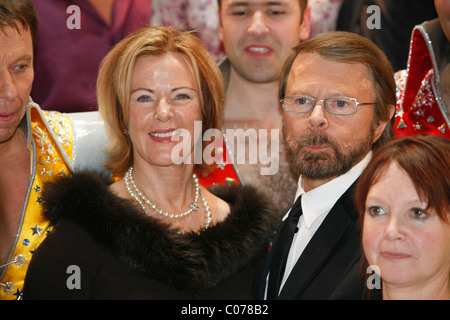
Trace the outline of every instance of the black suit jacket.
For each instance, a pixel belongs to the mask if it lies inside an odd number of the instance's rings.
[[[354,183],[341,197],[332,208],[296,263],[280,293],[279,299],[293,300],[302,299],[362,299],[365,282],[359,272],[360,268],[361,255],[360,228],[358,222],[358,216],[353,203],[354,190],[356,183]],[[266,285],[266,279],[272,263],[281,263],[273,260],[270,252],[266,262],[257,288],[256,299],[263,299]]]

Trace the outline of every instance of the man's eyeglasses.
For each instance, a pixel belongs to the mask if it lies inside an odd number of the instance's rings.
[[[323,100],[319,100],[306,96],[285,96],[281,101],[283,110],[294,113],[308,113],[312,111],[314,107],[317,102],[323,102],[325,110],[331,114],[344,115],[352,114],[356,112],[359,105],[364,105],[377,104],[376,102],[368,103],[359,103],[355,98],[343,97],[335,97],[327,98]]]

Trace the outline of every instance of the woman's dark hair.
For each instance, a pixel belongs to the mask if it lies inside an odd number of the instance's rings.
[[[430,135],[422,135],[418,136],[405,136],[391,141],[383,145],[375,151],[371,160],[359,179],[357,185],[355,193],[355,205],[359,215],[359,219],[361,230],[363,230],[367,196],[371,188],[380,178],[386,171],[391,163],[395,162],[399,167],[407,173],[413,184],[421,200],[427,203],[427,209],[433,209],[441,220],[447,223],[450,223],[450,164],[449,160],[450,150],[450,140],[440,136]],[[367,277],[366,271],[369,264],[363,253],[363,257],[360,272],[362,278]],[[372,292],[365,290],[365,294],[369,299]]]

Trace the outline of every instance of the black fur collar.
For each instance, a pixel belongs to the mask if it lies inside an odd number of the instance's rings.
[[[203,232],[199,235],[195,234],[179,235],[158,220],[147,216],[132,203],[116,196],[109,191],[108,183],[93,173],[76,173],[69,177],[61,179],[45,186],[43,197],[44,213],[54,226],[62,219],[70,219],[82,225],[99,242],[110,250],[123,263],[136,272],[152,277],[181,289],[191,288],[190,293],[196,293],[213,287],[220,281],[227,278],[262,255],[267,249],[276,227],[276,211],[269,201],[264,198],[254,187],[233,185],[214,188],[210,190],[230,205],[231,212],[227,219]]]

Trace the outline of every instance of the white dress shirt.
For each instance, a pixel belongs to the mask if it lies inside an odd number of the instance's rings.
[[[299,220],[298,225],[299,230],[294,236],[290,249],[286,265],[285,271],[280,288],[281,289],[300,256],[334,205],[338,200],[358,178],[367,165],[371,158],[372,152],[370,151],[365,158],[346,173],[312,190],[305,192],[303,185],[303,181],[302,177],[299,178],[298,187],[295,199],[302,195],[301,201],[303,213]],[[285,221],[289,212],[283,218]]]

